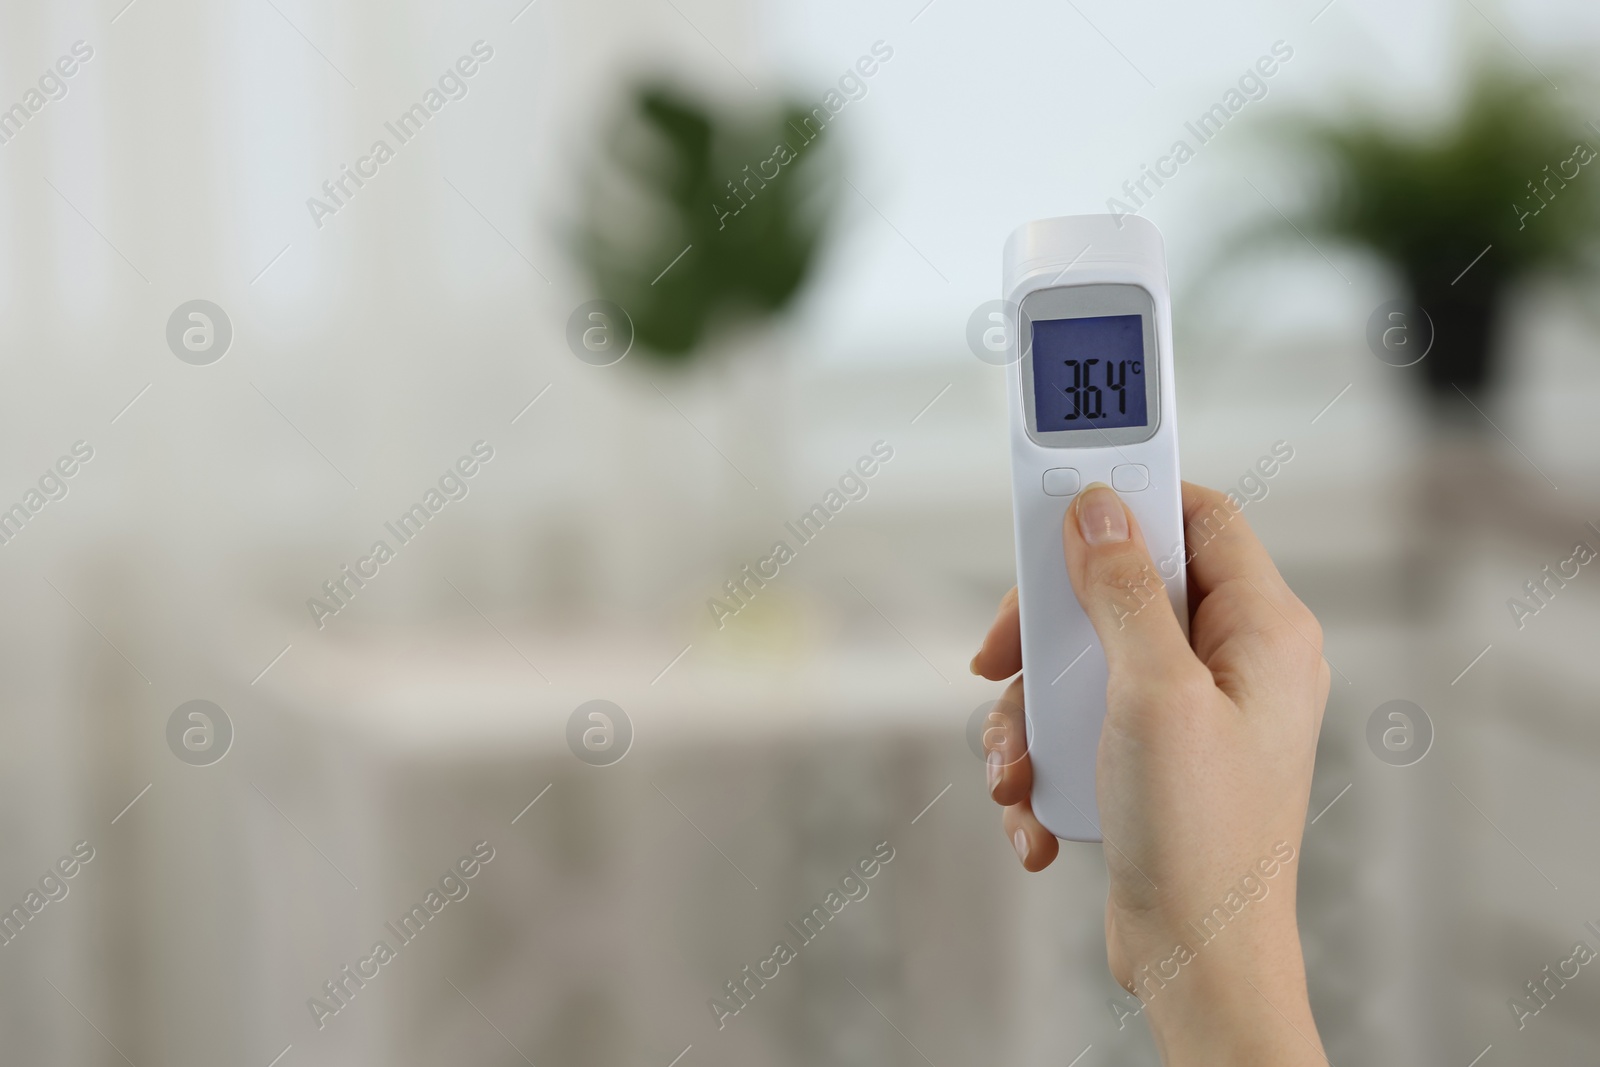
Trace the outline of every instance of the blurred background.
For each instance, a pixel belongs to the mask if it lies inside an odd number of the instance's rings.
[[[1163,228],[1173,281],[1184,476],[1249,496],[1246,516],[1325,627],[1333,681],[1305,841],[1300,906],[1313,1004],[1333,1063],[1591,1063],[1600,1033],[1600,980],[1584,972],[1523,1026],[1508,1005],[1600,921],[1600,860],[1590,830],[1600,793],[1600,580],[1577,545],[1600,551],[1600,352],[1595,295],[1600,98],[1584,76],[1600,13],[1577,0],[1171,4],[838,0],[62,1],[7,4],[0,20],[0,349],[0,737],[0,1028],[7,1062],[46,1064],[936,1064],[1154,1064],[1142,1022],[1122,1020],[1104,958],[1102,852],[1074,845],[1043,875],[1020,872],[984,791],[969,724],[998,690],[965,670],[1014,572],[1002,369],[978,357],[1004,238],[1021,221],[1061,214],[1135,210]],[[709,1006],[881,841],[894,851],[868,888],[722,1027]],[[776,578],[736,601],[727,587],[880,441],[893,457]],[[1251,472],[1282,441],[1294,455],[1270,480]],[[389,929],[421,904],[429,922],[405,942]]]

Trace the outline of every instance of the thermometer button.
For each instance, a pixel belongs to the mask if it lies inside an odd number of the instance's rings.
[[[1112,488],[1119,492],[1133,492],[1145,490],[1149,484],[1149,471],[1143,464],[1123,464],[1113,468],[1111,476]]]
[[[1061,497],[1072,496],[1079,491],[1081,483],[1079,471],[1072,468],[1053,468],[1045,471],[1043,475],[1043,490],[1046,495]]]

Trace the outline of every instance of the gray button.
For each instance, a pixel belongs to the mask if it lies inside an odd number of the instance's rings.
[[[1145,490],[1149,484],[1149,471],[1143,464],[1124,464],[1113,467],[1111,479],[1112,488],[1119,492],[1133,492]]]
[[[1043,475],[1043,490],[1047,495],[1064,497],[1073,495],[1078,492],[1081,482],[1079,472],[1072,468],[1053,468],[1045,471]]]

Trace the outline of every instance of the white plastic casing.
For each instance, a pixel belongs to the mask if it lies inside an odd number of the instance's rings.
[[[1033,292],[1091,285],[1132,285],[1144,289],[1153,301],[1156,354],[1145,352],[1145,363],[1157,363],[1156,433],[1143,442],[1064,447],[1041,445],[1027,431],[1022,358],[1009,362],[1008,379],[1015,530],[1027,733],[1033,773],[1032,807],[1042,824],[1061,839],[1101,841],[1095,786],[1096,758],[1106,709],[1107,667],[1103,650],[1070,585],[1064,562],[1062,529],[1065,513],[1075,496],[1049,496],[1042,490],[1045,470],[1076,468],[1083,486],[1096,481],[1111,484],[1113,467],[1140,464],[1150,472],[1146,489],[1120,494],[1136,517],[1176,615],[1187,634],[1188,623],[1169,292],[1163,242],[1156,226],[1137,216],[1088,215],[1054,218],[1027,223],[1012,233],[1004,249],[1003,296],[1018,306]],[[1020,324],[1019,351],[1029,343],[1029,326]]]

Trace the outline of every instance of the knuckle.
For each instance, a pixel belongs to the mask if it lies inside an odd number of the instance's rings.
[[[1140,554],[1132,552],[1096,562],[1090,576],[1095,595],[1102,601],[1101,610],[1117,622],[1120,628],[1150,605],[1167,597],[1166,587],[1155,567]]]
[[[1281,610],[1293,631],[1298,637],[1301,643],[1320,655],[1323,645],[1324,636],[1322,627],[1315,615],[1285,583]]]
[[[1317,617],[1304,605],[1300,604],[1299,621],[1302,631],[1311,647],[1320,655],[1324,648],[1324,631]]]
[[[1153,590],[1165,587],[1153,565],[1139,553],[1128,552],[1100,560],[1093,565],[1091,576],[1096,585],[1115,591],[1128,592],[1141,589]]]
[[[1313,615],[1302,606],[1297,604],[1284,609],[1277,625],[1271,627],[1262,635],[1265,648],[1270,657],[1298,664],[1309,664],[1321,660],[1323,644],[1322,628]]]

